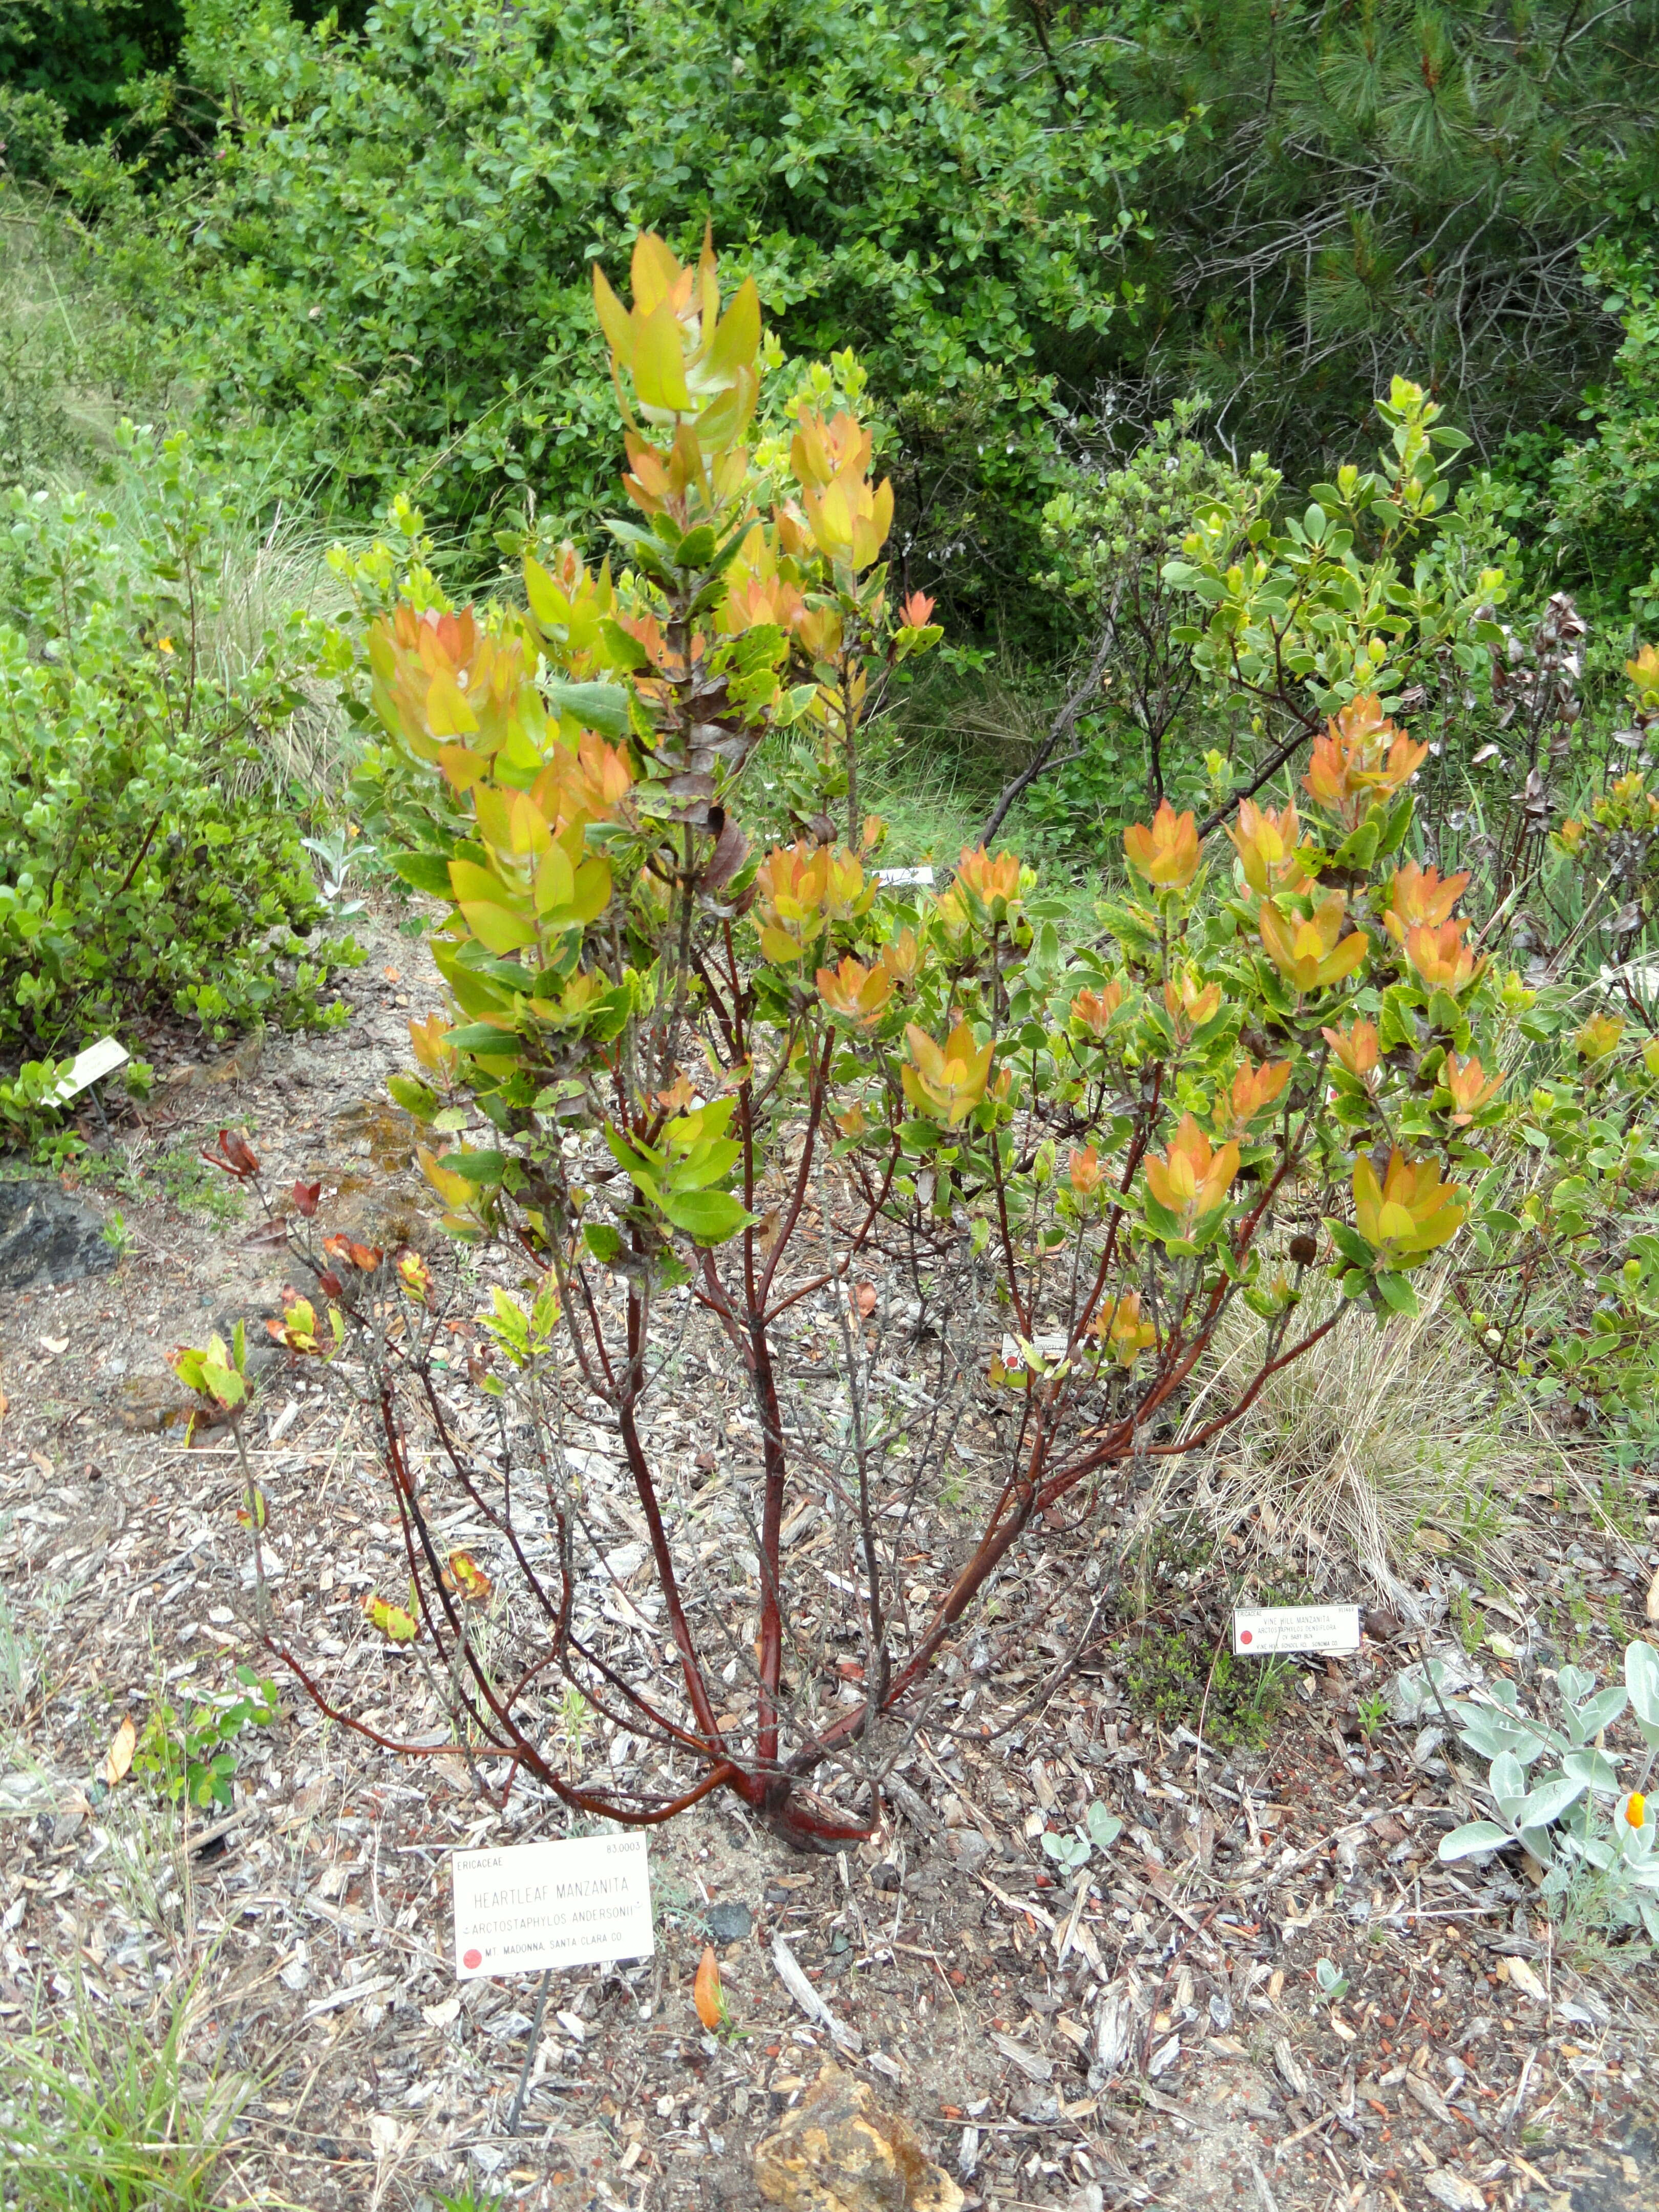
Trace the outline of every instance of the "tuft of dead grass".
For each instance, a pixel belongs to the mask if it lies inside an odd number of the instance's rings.
[[[1280,1559],[1296,1549],[1349,1560],[1376,1596],[1409,1620],[1421,1611],[1421,1594],[1403,1575],[1411,1553],[1461,1546],[1486,1551],[1500,1543],[1508,1518],[1503,1498],[1528,1472],[1528,1455],[1504,1426],[1494,1379],[1450,1316],[1448,1269],[1416,1279],[1420,1312],[1379,1324],[1355,1312],[1302,1359],[1276,1374],[1200,1472],[1195,1504],[1218,1535],[1248,1528]],[[1243,1311],[1202,1396],[1204,1408],[1253,1363],[1259,1325]],[[1298,1325],[1311,1328],[1328,1316],[1340,1294],[1322,1281],[1304,1299]]]

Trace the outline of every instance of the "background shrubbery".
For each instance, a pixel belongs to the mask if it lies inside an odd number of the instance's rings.
[[[580,318],[588,265],[653,227],[689,248],[710,216],[729,263],[751,270],[787,350],[859,349],[891,447],[903,580],[939,593],[953,620],[1048,653],[1062,646],[1038,592],[1040,508],[1071,466],[1122,460],[1177,398],[1205,395],[1207,441],[1242,462],[1258,446],[1303,484],[1349,451],[1376,395],[1396,371],[1423,383],[1473,436],[1480,459],[1524,483],[1571,458],[1643,280],[1642,240],[1655,183],[1653,0],[1601,9],[1373,6],[1022,7],[1009,0],[922,14],[831,4],[793,15],[752,4],[524,6],[396,0],[325,14],[313,4],[185,0],[178,11],[41,3],[17,17],[10,96],[60,100],[71,143],[55,151],[19,118],[21,173],[51,172],[100,223],[97,246],[236,458],[360,517],[412,482],[440,526],[489,556],[491,527],[532,492],[566,524],[590,524],[609,498],[605,377]],[[108,149],[93,142],[125,102]]]
[[[28,1127],[50,1069],[90,1037],[149,1015],[180,1020],[213,1038],[258,1021],[289,1026],[342,1018],[321,1001],[332,966],[357,957],[350,941],[331,935],[301,833],[312,799],[294,748],[311,651],[305,620],[295,612],[249,636],[239,633],[243,573],[226,564],[252,558],[236,513],[198,477],[185,439],[121,430],[108,505],[88,492],[13,488],[0,546],[0,1052],[24,1068],[0,1109]]]

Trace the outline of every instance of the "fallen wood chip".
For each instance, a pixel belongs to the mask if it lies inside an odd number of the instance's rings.
[[[253,1806],[243,1806],[204,1830],[190,1834],[185,1838],[183,1847],[187,1852],[198,1853],[240,1826],[249,1825],[261,1816],[263,1808]]]
[[[1484,2212],[1485,2198],[1481,2191],[1475,2184],[1443,2166],[1422,2177],[1422,2185],[1426,2192],[1449,2212]]]
[[[1195,2129],[1202,2129],[1206,2124],[1197,2112],[1149,2086],[1146,2081],[1136,2079],[1121,2084],[1121,2094],[1132,2094],[1145,2105],[1175,2119],[1179,2123]]]
[[[857,2056],[862,2051],[862,2040],[856,2032],[834,2016],[809,1980],[781,1935],[773,1936],[772,1955],[775,1966],[787,1990],[807,2017],[825,2028],[838,2045]]]
[[[307,2003],[305,2009],[307,2018],[314,2018],[380,1993],[394,1986],[394,1977],[386,1976],[373,1978],[360,1984],[342,1987]]]
[[[1421,2075],[1408,2071],[1403,2084],[1405,2090],[1420,2106],[1442,2124],[1451,2125],[1455,2117],[1439,2092]]]
[[[1278,2069],[1287,2087],[1296,2095],[1305,2098],[1308,2094],[1308,2082],[1296,2059],[1287,2038],[1281,2036],[1273,2044],[1273,2057]]]
[[[1547,1988],[1536,1972],[1522,1958],[1512,1957],[1510,1961],[1508,1978],[1510,1984],[1535,2002],[1548,2006],[1549,1997]]]
[[[981,1875],[975,1877],[995,1899],[1011,1911],[1030,1915],[1035,1921],[1052,1932],[1057,1928],[1054,1917],[1036,1903],[1019,1900],[1011,1897],[987,1877]]]
[[[941,1823],[912,1785],[896,1774],[890,1774],[882,1784],[883,1790],[899,1808],[911,1825],[926,1836],[931,1837],[939,1832]]]
[[[1045,2083],[1053,2077],[1054,2061],[1005,2033],[993,2030],[990,2039],[1001,2052],[1034,2082]]]

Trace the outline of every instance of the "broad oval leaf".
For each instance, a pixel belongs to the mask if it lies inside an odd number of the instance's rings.
[[[1631,1643],[1626,1654],[1626,1678],[1630,1700],[1639,1723],[1648,1727],[1659,1727],[1659,1650],[1644,1640]]]
[[[1593,1736],[1613,1723],[1623,1711],[1627,1701],[1627,1693],[1623,1686],[1614,1685],[1600,1692],[1580,1708],[1578,1717],[1589,1736]]]
[[[1546,1826],[1555,1821],[1582,1796],[1588,1785],[1583,1779],[1565,1773],[1547,1778],[1530,1792],[1516,1812],[1516,1825],[1528,1827]]]
[[[1512,1840],[1509,1832],[1490,1821],[1479,1820],[1458,1827],[1443,1838],[1438,1847],[1438,1856],[1443,1862],[1453,1862],[1477,1853],[1498,1848]]]
[[[1527,1790],[1526,1778],[1520,1762],[1511,1752],[1501,1752],[1493,1760],[1489,1770],[1489,1785],[1492,1794],[1507,1814],[1525,1796]]]
[[[1086,1821],[1089,1834],[1095,1846],[1103,1852],[1109,1850],[1122,1831],[1124,1824],[1121,1818],[1109,1813],[1097,1800],[1089,1805]]]
[[[711,1246],[724,1243],[756,1219],[734,1196],[719,1190],[665,1193],[661,1200],[662,1212],[673,1224],[690,1234],[696,1243]]]
[[[1588,1748],[1568,1752],[1563,1761],[1563,1772],[1601,1794],[1618,1795],[1621,1787],[1614,1768],[1620,1754],[1600,1753]]]

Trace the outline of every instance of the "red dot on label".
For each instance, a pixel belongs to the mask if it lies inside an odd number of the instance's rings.
[[[476,1948],[471,1948],[464,1954],[463,1964],[469,1970],[475,1970],[482,1965],[482,1953]]]
[[[1249,1644],[1253,1640],[1253,1632],[1247,1630],[1243,1630],[1240,1635],[1240,1640],[1242,1644]]]

